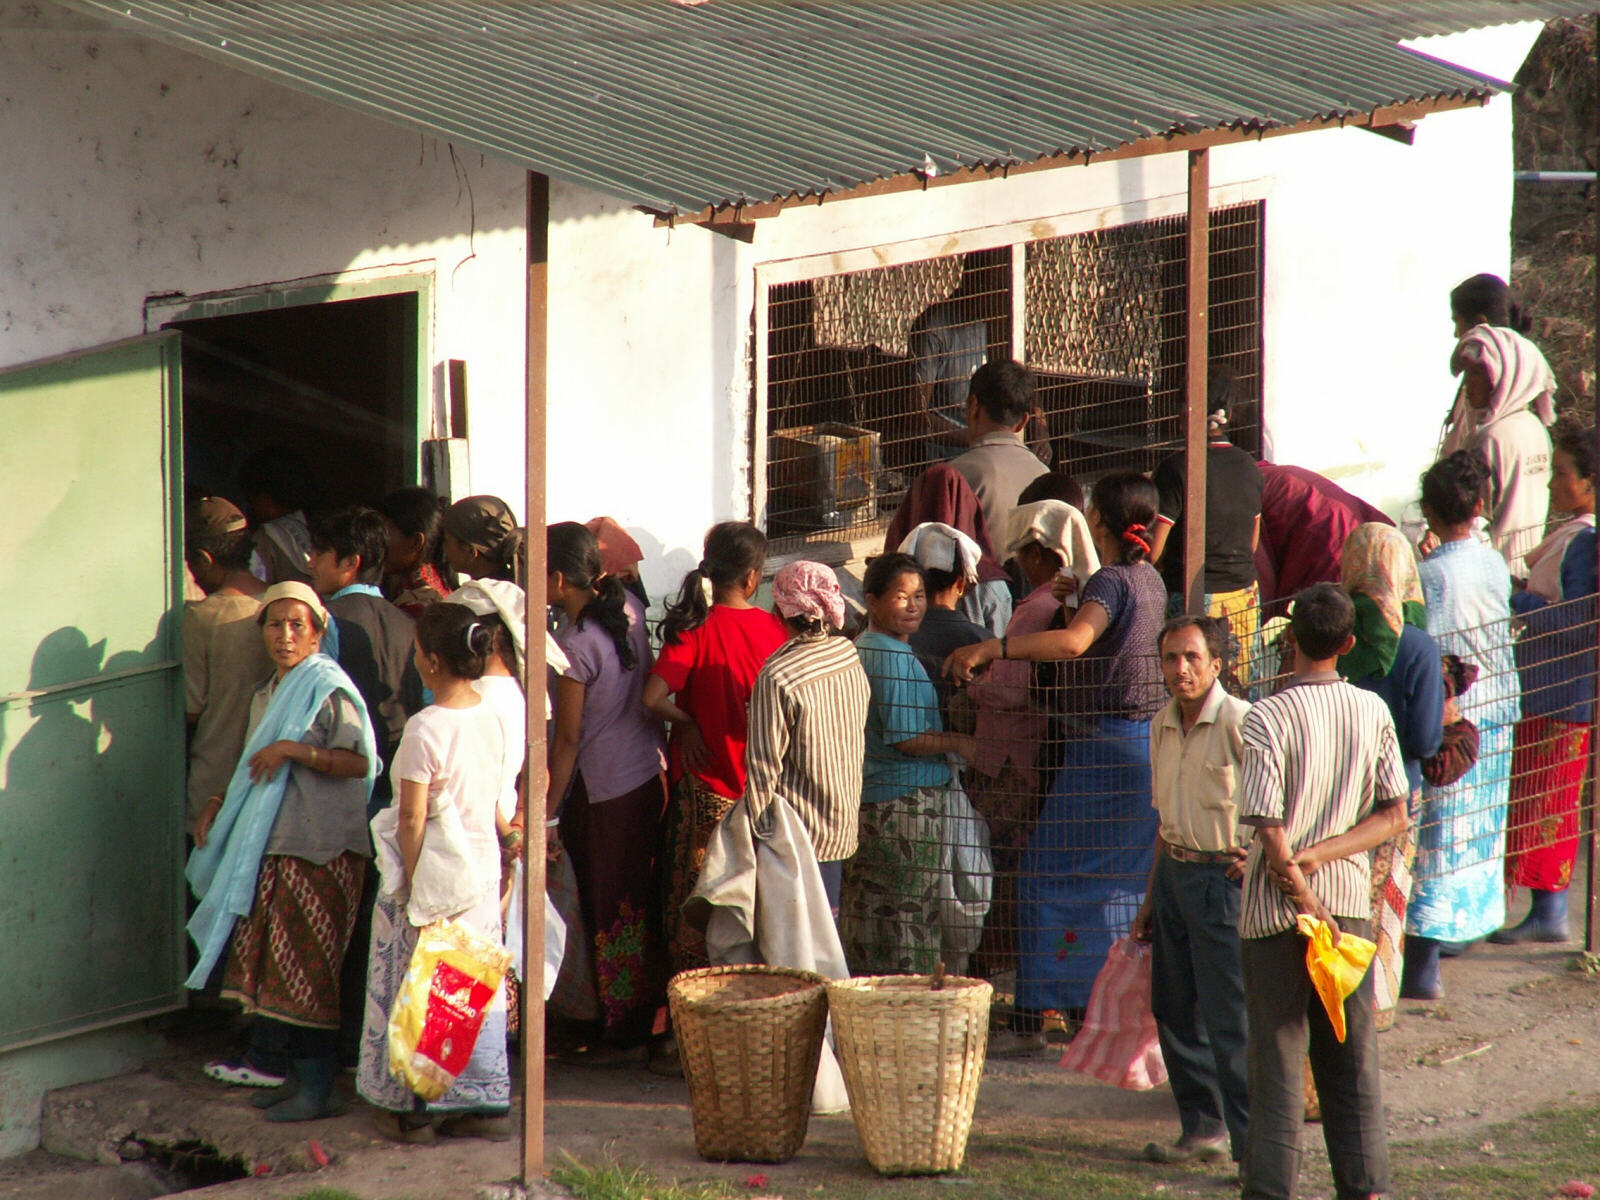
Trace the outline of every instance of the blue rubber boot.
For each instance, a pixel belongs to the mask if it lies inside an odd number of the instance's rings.
[[[1558,891],[1546,891],[1534,889],[1531,893],[1532,901],[1529,913],[1518,925],[1501,929],[1490,935],[1488,941],[1497,944],[1544,943],[1563,943],[1571,940],[1567,912],[1567,893],[1565,889]]]

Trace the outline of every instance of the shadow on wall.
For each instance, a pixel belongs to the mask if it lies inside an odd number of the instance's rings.
[[[107,643],[68,625],[43,637],[32,656],[27,691],[42,694],[0,705],[0,871],[7,883],[0,891],[0,953],[7,965],[0,983],[0,1046],[111,1019],[134,1008],[148,1011],[177,992],[181,945],[174,945],[182,910],[177,870],[183,847],[181,757],[182,711],[175,699],[167,614],[144,649],[106,655]]]
[[[627,530],[645,554],[640,570],[651,599],[649,614],[652,630],[664,613],[667,606],[677,595],[685,575],[699,563],[698,548],[675,547],[670,550],[650,532],[642,528],[630,526]]]

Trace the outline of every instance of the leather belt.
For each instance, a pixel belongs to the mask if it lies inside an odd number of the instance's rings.
[[[1175,861],[1188,863],[1213,865],[1222,864],[1230,864],[1235,861],[1235,854],[1231,851],[1200,851],[1177,845],[1163,839],[1166,854]]]

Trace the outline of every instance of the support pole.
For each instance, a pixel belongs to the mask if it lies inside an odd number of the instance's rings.
[[[545,551],[549,177],[529,171],[527,178],[526,230],[527,252],[526,303],[526,478],[525,517],[527,529],[526,599],[527,613],[524,689],[527,700],[527,754],[524,778],[527,814],[523,851],[524,887],[524,951],[521,965],[521,1077],[523,1102],[520,1147],[520,1179],[529,1188],[542,1178],[545,1164],[544,1125],[545,1048],[544,959],[546,873],[544,820],[547,773],[545,698],[546,588]]]
[[[1204,565],[1206,530],[1209,253],[1209,150],[1201,149],[1188,152],[1187,288],[1185,444],[1186,480],[1183,546],[1172,548],[1182,554],[1185,606],[1188,613],[1204,613]]]
[[[1587,859],[1584,950],[1592,954],[1600,952],[1600,860],[1600,832],[1596,828],[1600,813],[1600,747],[1600,638],[1596,638],[1596,661],[1595,699],[1592,705],[1586,841]],[[1593,332],[1596,365],[1594,423],[1598,449],[1600,449],[1600,204],[1597,204],[1596,232],[1595,321]],[[1596,35],[1600,39],[1600,16],[1596,16]],[[1600,116],[1597,116],[1597,136],[1600,136]],[[1597,616],[1600,616],[1600,599],[1597,599]]]

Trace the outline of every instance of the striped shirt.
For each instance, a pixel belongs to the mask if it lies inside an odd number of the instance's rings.
[[[1380,697],[1342,681],[1336,674],[1302,675],[1283,690],[1253,705],[1242,726],[1243,756],[1239,795],[1241,822],[1257,826],[1282,826],[1292,854],[1345,832],[1374,811],[1407,798],[1409,787],[1390,712]],[[1297,908],[1272,880],[1259,839],[1252,846],[1246,867],[1239,934],[1247,938],[1267,937],[1294,927]],[[1312,891],[1334,917],[1363,918],[1371,917],[1369,853],[1328,862],[1308,878]]]
[[[828,635],[805,635],[792,639],[772,654],[755,679],[750,702],[746,763],[746,797],[752,817],[760,817],[775,797],[782,796],[795,810],[810,836],[819,862],[850,858],[856,849],[870,687],[855,648],[847,638]]]

